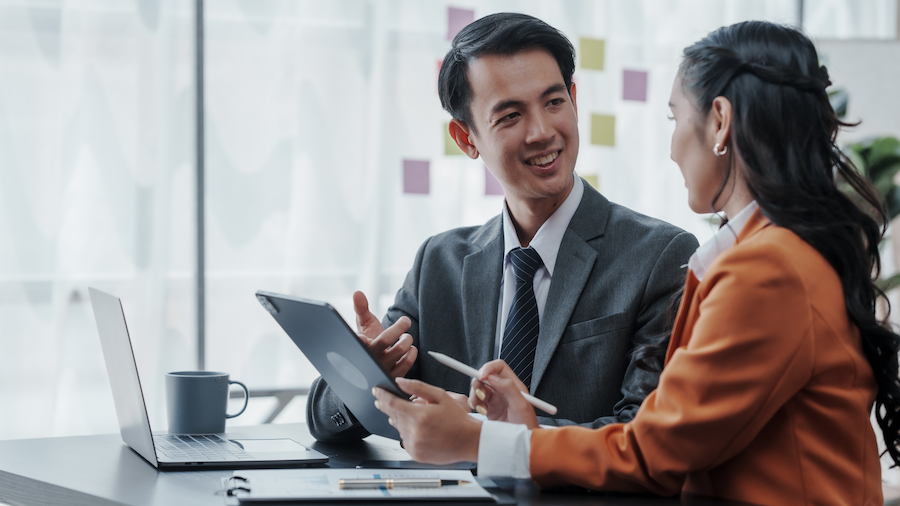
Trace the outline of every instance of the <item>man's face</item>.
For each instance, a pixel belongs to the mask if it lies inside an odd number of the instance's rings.
[[[557,63],[549,52],[543,49],[532,49],[509,55],[486,55],[471,62],[468,69],[468,80],[473,93],[470,108],[474,131],[469,129],[469,140],[475,147],[488,168],[503,186],[508,202],[529,204],[545,199],[552,199],[566,196],[571,188],[579,144],[574,84],[569,94]]]

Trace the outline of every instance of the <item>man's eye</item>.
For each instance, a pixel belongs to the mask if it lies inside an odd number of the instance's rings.
[[[560,98],[555,98],[557,99],[552,99],[549,103],[549,105],[553,106],[557,106],[562,104],[564,101],[564,100]]]
[[[675,120],[674,116],[673,115],[669,115],[668,117],[667,115],[667,119],[669,119],[671,121]]]
[[[519,116],[519,112],[514,112],[502,117],[500,121],[506,121],[514,119]]]

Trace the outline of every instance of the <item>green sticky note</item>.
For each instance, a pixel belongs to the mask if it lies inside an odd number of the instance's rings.
[[[591,114],[591,144],[606,146],[615,146],[615,117],[610,115]]]
[[[601,39],[580,38],[580,46],[581,68],[600,70],[604,70],[605,41]]]
[[[599,179],[597,175],[581,175],[582,178],[595,189],[599,191],[600,190],[599,185]]]
[[[445,122],[442,126],[444,134],[444,141],[445,155],[464,155],[464,153],[457,145],[455,141],[452,137],[449,132],[449,124]]]

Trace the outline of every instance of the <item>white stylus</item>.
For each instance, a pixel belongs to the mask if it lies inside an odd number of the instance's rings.
[[[430,351],[427,353],[444,365],[470,377],[476,379],[480,379],[480,375],[479,371],[448,356],[434,351]],[[554,416],[557,412],[557,408],[554,406],[525,392],[520,392],[527,401],[535,407],[540,409]]]

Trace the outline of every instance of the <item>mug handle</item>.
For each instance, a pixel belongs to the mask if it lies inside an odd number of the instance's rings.
[[[226,418],[228,419],[236,417],[242,414],[245,410],[248,404],[249,398],[249,391],[245,384],[239,381],[229,380],[229,386],[232,384],[237,384],[241,386],[244,390],[245,396],[245,400],[244,405],[238,413],[231,415],[226,414]]]

